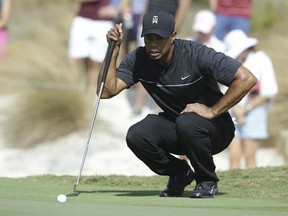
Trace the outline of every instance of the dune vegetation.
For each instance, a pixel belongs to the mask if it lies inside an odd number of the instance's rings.
[[[50,140],[84,128],[83,121],[87,121],[87,113],[91,110],[91,106],[94,90],[90,93],[85,90],[85,78],[72,72],[67,54],[67,44],[69,31],[72,19],[78,6],[67,0],[53,0],[49,1],[37,0],[13,1],[13,15],[9,26],[10,38],[7,57],[0,65],[0,95],[10,95],[16,97],[11,105],[2,109],[3,117],[1,126],[7,146],[18,147],[29,147],[37,145],[44,141]],[[287,31],[287,19],[288,0],[254,0],[252,36],[258,37],[260,41],[259,48],[267,52],[272,58],[275,68],[280,89],[279,95],[275,99],[270,115],[270,129],[271,137],[263,145],[283,146],[284,138],[280,135],[288,131],[288,114],[286,110],[288,106],[288,81],[286,77],[287,59],[286,52],[288,48]],[[185,19],[184,26],[179,33],[179,37],[187,37],[191,35],[191,23],[196,10],[203,8],[208,8],[208,1],[194,0],[190,10]]]

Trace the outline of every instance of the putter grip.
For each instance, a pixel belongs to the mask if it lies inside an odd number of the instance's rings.
[[[107,49],[106,55],[105,58],[103,73],[101,83],[103,83],[104,84],[106,80],[108,72],[109,67],[111,60],[113,52],[114,47],[116,42],[114,41],[112,41],[109,45]]]

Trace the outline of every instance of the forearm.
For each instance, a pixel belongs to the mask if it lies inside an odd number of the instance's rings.
[[[11,14],[11,0],[8,0],[4,1],[4,2],[2,6],[2,10],[0,12],[1,16],[0,17],[0,29],[3,28],[7,27],[8,24],[10,20]]]
[[[118,8],[120,12],[127,12],[125,11],[131,10],[131,0],[121,0]]]
[[[187,11],[189,10],[191,2],[190,4],[190,1],[192,0],[179,0],[179,5],[175,15],[175,20],[176,24],[175,27],[176,31],[180,31],[179,30],[182,24],[185,17]]]
[[[103,82],[101,78],[102,78],[104,71],[105,61],[107,61],[107,53],[105,59],[101,66],[99,75],[98,80],[97,91],[98,95],[101,88],[102,86],[103,88],[103,93],[102,91],[101,98],[110,98],[116,95],[121,92],[121,91],[127,87],[126,83],[117,77],[116,69],[116,65],[121,45],[124,35],[122,28],[122,23],[118,24],[117,24],[112,28],[108,31],[106,35],[109,46],[108,50],[110,50],[112,43],[114,44],[112,53],[111,60],[109,63],[105,85],[103,86]]]
[[[113,52],[109,66],[107,76],[105,81],[105,85],[103,87],[102,97],[100,98],[110,98],[117,94],[117,82],[116,65],[119,54],[120,46],[115,46],[113,50]],[[101,66],[99,75],[98,78],[97,93],[98,95],[101,87],[101,85],[103,85],[104,84],[102,80],[103,75],[104,71],[104,64],[105,66],[106,59],[105,59]]]
[[[93,2],[98,1],[100,0],[71,0],[69,1],[80,3]]]
[[[256,77],[249,71],[245,68],[244,67],[240,67],[236,73],[236,74],[232,83],[228,89],[225,94],[215,105],[211,107],[212,113],[213,113],[215,117],[227,111],[239,102],[250,90],[256,83],[257,81]]]
[[[0,21],[0,29],[2,29],[6,28],[8,23],[1,20]]]
[[[217,7],[217,0],[210,0],[210,9],[215,12]]]
[[[264,104],[268,102],[270,98],[265,96],[258,95],[256,96],[255,96],[251,99],[248,101],[246,105],[248,105],[250,108],[251,109],[255,108]]]

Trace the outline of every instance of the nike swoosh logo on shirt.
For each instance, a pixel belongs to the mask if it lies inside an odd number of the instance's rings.
[[[185,80],[187,78],[191,76],[192,75],[188,75],[184,77],[181,76],[181,80]]]

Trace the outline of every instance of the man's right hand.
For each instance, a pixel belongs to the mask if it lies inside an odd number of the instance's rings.
[[[122,23],[118,24],[117,24],[108,31],[106,35],[107,40],[109,44],[113,41],[117,42],[116,43],[116,47],[117,46],[121,47],[120,46],[123,40],[124,34],[122,28]]]

